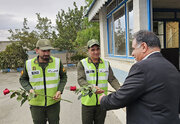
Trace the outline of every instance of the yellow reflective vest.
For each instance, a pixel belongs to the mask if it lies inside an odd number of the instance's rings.
[[[90,63],[88,62],[88,58],[84,58],[86,59],[81,60],[82,65],[83,65],[86,77],[87,82],[92,85],[95,86],[97,86],[105,91],[104,93],[107,95],[108,84],[106,83],[108,83],[109,67],[109,63],[106,61],[102,59],[101,58],[102,62],[99,63],[98,69],[97,70],[95,66],[92,62]],[[84,105],[88,106],[92,106],[99,105],[100,104],[98,99],[101,94],[96,95],[96,94],[92,93],[94,94],[90,97],[89,95],[82,97],[81,98],[81,103]],[[83,95],[83,92],[82,93]]]
[[[30,100],[29,103],[30,105],[41,106],[48,106],[53,104],[57,102],[58,102],[49,97],[44,96],[40,96],[43,95],[51,96],[53,97],[57,91],[59,82],[60,80],[59,72],[60,66],[60,59],[51,56],[52,60],[52,62],[49,62],[47,67],[46,67],[44,72],[43,73],[43,69],[40,67],[38,62],[37,61],[37,57],[34,58],[26,61],[26,68],[28,73],[29,79],[29,81],[31,85],[37,94],[41,94],[41,95],[37,95],[37,97]]]

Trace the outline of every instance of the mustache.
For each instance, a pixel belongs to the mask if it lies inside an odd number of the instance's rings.
[[[43,57],[51,57],[48,55],[43,55]]]

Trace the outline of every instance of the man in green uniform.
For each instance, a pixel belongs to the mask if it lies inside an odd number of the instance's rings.
[[[77,66],[78,78],[78,82],[80,86],[88,85],[90,84],[94,86],[97,90],[96,93],[91,96],[91,97],[87,95],[87,96],[81,98],[82,108],[82,123],[85,124],[104,124],[105,119],[106,115],[106,111],[102,110],[100,106],[100,104],[98,100],[99,96],[101,96],[101,93],[103,93],[107,94],[108,86],[108,81],[112,87],[116,90],[117,90],[120,88],[120,84],[119,83],[115,77],[108,61],[106,61],[101,58],[100,57],[100,46],[98,41],[94,39],[93,39],[87,42],[89,57],[86,58],[81,60],[78,64]]]
[[[66,72],[60,59],[52,56],[50,56],[50,50],[53,49],[49,40],[45,39],[41,39],[37,41],[36,48],[36,52],[38,56],[32,59],[26,61],[26,63],[20,77],[20,83],[24,89],[31,93],[33,93],[37,94],[37,96],[29,101],[31,113],[33,120],[34,124],[45,124],[48,120],[49,124],[59,124],[60,103],[61,95],[63,91],[65,85],[67,81],[67,77]],[[47,97],[50,96],[52,97]]]

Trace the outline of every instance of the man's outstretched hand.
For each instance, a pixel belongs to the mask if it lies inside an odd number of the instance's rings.
[[[99,94],[104,93],[104,90],[101,89],[97,86],[95,86],[96,90],[96,92],[94,93]]]
[[[61,99],[61,92],[59,91],[57,91],[53,98],[55,100],[57,100]]]

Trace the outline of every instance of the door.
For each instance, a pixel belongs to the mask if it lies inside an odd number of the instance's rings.
[[[179,39],[180,34],[179,29],[180,25],[179,21],[154,21],[153,24],[153,30],[158,37],[159,37],[161,44],[161,50],[162,48],[161,52],[166,59],[167,59],[176,66],[177,69],[180,70],[180,51],[179,47],[180,41],[180,37]]]

